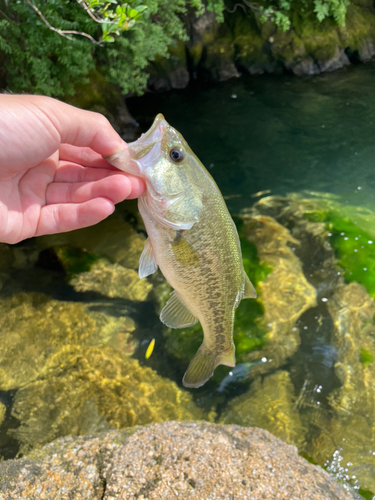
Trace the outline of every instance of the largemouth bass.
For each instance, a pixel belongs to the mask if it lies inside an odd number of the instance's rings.
[[[188,367],[183,379],[184,386],[197,388],[203,385],[212,375],[218,365],[235,366],[235,349],[233,341],[233,327],[235,310],[243,298],[256,298],[256,292],[244,270],[238,233],[221,194],[214,180],[190,148],[182,136],[159,113],[150,129],[121,153],[106,158],[110,163],[119,169],[144,179],[147,191],[139,198],[138,205],[148,236],[139,264],[139,277],[143,278],[155,272],[158,267],[174,290],[160,315],[160,321],[172,328],[184,328],[200,322],[204,333],[204,340]]]

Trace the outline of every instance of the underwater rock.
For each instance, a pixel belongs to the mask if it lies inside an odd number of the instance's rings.
[[[63,234],[43,236],[36,239],[36,244],[41,248],[66,247],[82,249],[99,257],[104,257],[127,268],[137,269],[140,256],[144,246],[145,240],[144,234],[137,232],[130,223],[124,221],[125,218],[134,220],[134,225],[140,228],[144,227],[134,214],[138,214],[136,207],[130,200],[124,203],[116,205],[116,211],[109,217],[97,225]]]
[[[333,345],[337,347],[337,361],[335,365],[335,372],[342,385],[331,393],[328,400],[331,408],[330,417],[318,437],[313,441],[310,453],[313,459],[326,464],[333,473],[337,474],[339,478],[359,485],[364,489],[375,492],[375,327],[374,321],[375,311],[375,302],[361,285],[354,283],[338,287],[334,295],[327,303],[334,323]]]
[[[231,400],[227,407],[221,415],[221,422],[227,424],[236,424],[248,427],[254,426],[263,428],[270,432],[274,435],[286,442],[301,447],[304,441],[304,431],[299,416],[294,395],[294,387],[290,379],[289,373],[285,371],[279,371],[264,378],[258,377],[253,381],[249,390],[240,396]]]
[[[286,444],[262,429],[218,425],[201,422],[165,422],[141,428],[103,433],[95,437],[64,438],[35,451],[25,458],[0,462],[0,500],[26,498],[30,500],[51,499],[111,500],[115,498],[124,499],[172,500],[176,498],[192,499],[199,498],[208,500],[234,498],[257,500],[291,499],[330,500],[355,500],[361,498],[352,491],[348,491],[321,468],[311,464],[297,454],[296,448]]]
[[[316,290],[305,278],[300,261],[295,254],[294,250],[299,243],[286,228],[281,225],[272,218],[267,216],[244,213],[241,217],[244,223],[241,229],[241,236],[246,238],[256,246],[260,261],[266,263],[272,270],[258,286],[260,299],[264,307],[264,316],[261,321],[267,329],[267,340],[264,346],[259,350],[249,353],[248,357],[242,357],[246,361],[251,361],[265,357],[269,361],[253,368],[253,374],[266,371],[279,366],[297,350],[300,341],[298,329],[295,325],[299,317],[308,309],[316,305]]]
[[[153,285],[146,279],[140,280],[138,274],[135,270],[126,268],[118,264],[112,264],[104,259],[101,259],[93,264],[88,272],[82,272],[69,281],[74,288],[78,292],[94,291],[112,298],[121,298],[134,301],[145,301]]]
[[[65,435],[80,435],[112,428],[120,428],[170,420],[189,420],[202,418],[203,414],[195,405],[190,394],[178,388],[175,383],[160,376],[150,368],[140,366],[138,361],[123,355],[111,347],[76,346],[67,345],[64,351],[55,355],[54,363],[42,376],[18,390],[13,405],[13,414],[20,422],[20,427],[12,431],[12,435],[21,443],[23,452],[46,443]]]
[[[0,401],[0,427],[4,419],[6,411],[6,409],[5,405],[3,405]]]
[[[56,301],[42,294],[32,293],[24,293],[0,299],[2,313],[0,319],[1,342],[0,357],[0,390],[9,390],[21,387],[48,373],[52,369],[59,364],[59,358],[69,348],[80,346],[83,350],[89,346],[99,346],[109,344],[118,346],[119,350],[123,348],[128,355],[134,353],[137,344],[128,336],[136,328],[133,320],[128,317],[115,317],[96,310],[90,310],[90,304]]]

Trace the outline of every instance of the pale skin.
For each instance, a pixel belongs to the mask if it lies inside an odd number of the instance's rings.
[[[144,184],[140,179],[118,171],[101,157],[115,154],[127,147],[105,117],[99,114],[82,110],[53,99],[41,96],[13,95],[0,95],[0,241],[13,244],[30,237],[69,231],[93,225],[104,219],[114,211],[114,205],[125,199],[138,198],[144,190]]]

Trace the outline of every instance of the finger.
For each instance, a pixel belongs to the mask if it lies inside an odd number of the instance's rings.
[[[96,168],[87,167],[83,167],[80,165],[68,162],[60,162],[54,178],[54,182],[87,182],[96,181],[112,175],[121,175],[118,169]]]
[[[110,215],[114,210],[114,206],[112,202],[105,198],[97,198],[81,204],[64,204],[46,205],[41,209],[39,221],[36,233],[36,236],[59,233],[70,231],[96,224]]]
[[[115,204],[120,202],[129,197],[132,192],[132,182],[128,177],[120,175],[114,175],[94,182],[72,183],[51,183],[46,190],[46,204],[69,203],[82,203],[96,198],[105,197]]]
[[[79,147],[69,144],[61,144],[59,151],[59,157],[61,161],[66,161],[75,163],[86,167],[105,168],[118,171],[111,164],[104,160],[102,156],[94,151],[90,148],[86,147]]]
[[[60,135],[60,142],[82,147],[89,147],[102,156],[108,156],[121,151],[127,146],[103,115],[89,111],[83,110],[50,98],[43,97],[43,102],[40,106],[43,111],[47,112],[50,120]]]

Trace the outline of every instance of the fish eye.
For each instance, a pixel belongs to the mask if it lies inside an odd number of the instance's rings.
[[[169,155],[171,159],[174,163],[179,163],[183,161],[184,157],[184,152],[182,148],[174,148],[170,150]]]

